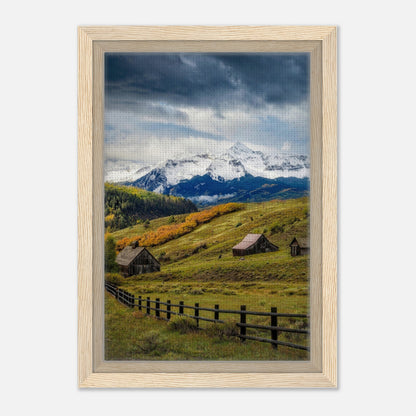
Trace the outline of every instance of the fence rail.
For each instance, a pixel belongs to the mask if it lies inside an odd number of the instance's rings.
[[[273,348],[277,349],[278,345],[309,351],[309,347],[285,341],[278,340],[280,332],[302,334],[308,336],[310,333],[309,329],[289,328],[278,325],[278,318],[309,319],[309,315],[303,314],[277,313],[277,307],[271,307],[271,312],[250,311],[246,310],[246,305],[241,305],[240,310],[224,309],[220,309],[218,304],[213,308],[201,307],[198,302],[193,306],[189,305],[185,305],[183,301],[179,301],[179,303],[172,303],[168,299],[165,303],[158,298],[152,300],[148,297],[136,296],[108,282],[105,282],[105,289],[117,299],[121,303],[131,308],[137,307],[139,311],[143,311],[149,316],[153,310],[157,319],[170,320],[172,315],[186,317],[195,320],[199,329],[199,321],[211,322],[215,323],[224,324],[224,320],[219,319],[219,314],[234,314],[239,316],[239,322],[235,323],[239,330],[238,336],[243,343],[247,340],[270,343]],[[266,325],[247,323],[247,316],[262,316],[270,318],[270,325]],[[271,338],[265,338],[247,334],[247,328],[252,329],[269,332]],[[213,313],[215,317],[211,318],[204,316],[200,316],[200,311]],[[185,309],[193,310],[193,314],[184,313]],[[161,306],[167,307],[164,310]],[[177,311],[172,310],[177,307]]]

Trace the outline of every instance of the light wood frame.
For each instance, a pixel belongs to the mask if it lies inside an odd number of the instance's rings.
[[[184,26],[99,26],[78,28],[78,268],[78,381],[80,387],[256,387],[336,387],[337,383],[337,122],[337,87],[336,28],[331,26],[234,26],[230,27]],[[103,107],[104,53],[113,51],[206,52],[309,52],[311,57],[311,315],[311,360],[306,362],[226,361],[183,362],[151,361],[104,361],[103,223]]]

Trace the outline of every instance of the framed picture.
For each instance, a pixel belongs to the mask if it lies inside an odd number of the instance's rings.
[[[327,26],[133,27],[80,27],[78,31],[79,52],[78,129],[78,318],[79,387],[337,387],[337,155],[336,28]]]

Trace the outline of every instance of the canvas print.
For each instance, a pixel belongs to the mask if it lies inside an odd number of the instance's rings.
[[[105,53],[104,166],[105,192],[105,360],[309,360],[310,328],[309,303],[310,203],[310,58],[308,53]]]

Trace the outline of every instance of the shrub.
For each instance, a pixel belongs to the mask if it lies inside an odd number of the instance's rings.
[[[207,245],[204,241],[204,243],[202,243],[198,245],[192,250],[192,254],[196,254],[197,253],[202,249],[207,249]]]
[[[303,345],[307,338],[304,334],[294,333],[284,333],[284,337],[283,335],[284,340],[290,342]]]
[[[170,261],[170,257],[166,255],[166,253],[167,252],[163,251],[159,254],[158,259],[160,262],[163,261],[165,262]]]
[[[246,288],[256,286],[256,283],[243,283],[240,285],[242,288]]]
[[[166,255],[166,251],[162,251],[159,255],[157,259],[160,261],[164,260]]]
[[[223,324],[219,323],[213,323],[206,327],[206,334],[212,337],[216,337],[222,339],[230,338],[231,337],[236,336],[239,334],[239,330],[235,322],[227,322]]]
[[[173,319],[169,322],[168,328],[171,330],[177,331],[181,333],[182,334],[184,334],[197,331],[198,329],[197,324],[196,326],[196,321],[190,318],[180,316]]]
[[[147,354],[151,353],[153,355],[160,355],[167,351],[166,339],[162,338],[158,331],[149,331],[140,338],[137,343],[137,347],[144,353]]]
[[[274,234],[279,232],[280,233],[284,232],[284,227],[278,223],[274,223],[270,229],[271,233]]]
[[[120,274],[116,273],[106,273],[105,276],[105,281],[109,283],[113,284],[117,286],[121,285],[124,281],[124,279]]]
[[[204,292],[205,291],[201,288],[193,288],[195,289],[191,289],[189,293],[192,295],[202,295]]]

